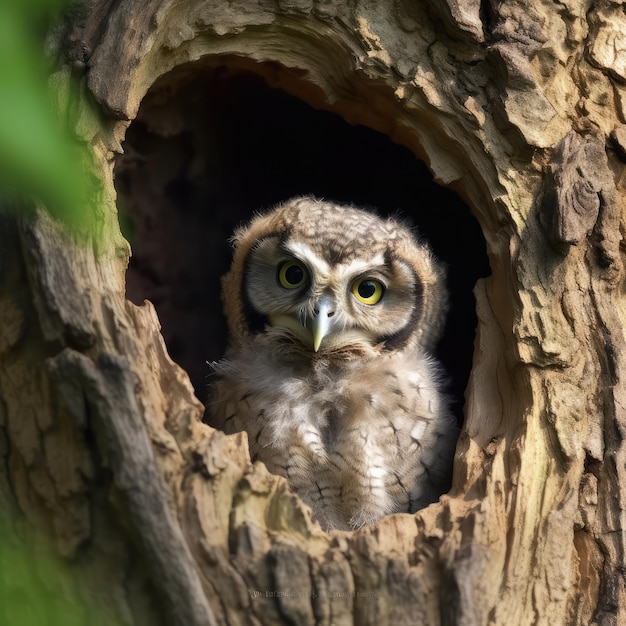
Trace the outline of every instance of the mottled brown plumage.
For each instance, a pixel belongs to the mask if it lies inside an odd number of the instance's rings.
[[[247,431],[252,459],[263,461],[270,471],[285,476],[324,528],[352,529],[374,522],[387,513],[415,511],[436,499],[448,483],[457,431],[446,397],[442,395],[440,369],[430,353],[443,328],[447,302],[442,272],[425,245],[415,239],[409,230],[394,219],[382,219],[366,211],[305,197],[288,201],[266,215],[258,216],[234,235],[235,253],[231,270],[223,279],[223,299],[230,332],[229,347],[225,359],[215,366],[219,379],[213,386],[208,412],[211,424],[228,432]]]

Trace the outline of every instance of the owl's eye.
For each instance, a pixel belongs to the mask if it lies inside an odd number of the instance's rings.
[[[368,277],[359,279],[353,283],[352,290],[354,296],[361,302],[368,305],[373,305],[379,302],[383,297],[385,289],[384,285],[380,281]]]
[[[286,261],[279,266],[278,273],[278,280],[281,286],[287,289],[294,289],[303,285],[307,278],[307,270],[300,262],[294,261]]]

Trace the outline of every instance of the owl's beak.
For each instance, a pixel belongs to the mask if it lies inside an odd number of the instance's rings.
[[[324,337],[328,335],[333,325],[333,317],[335,313],[335,305],[332,297],[327,295],[321,297],[314,309],[315,315],[312,320],[312,329],[314,350],[317,352]]]

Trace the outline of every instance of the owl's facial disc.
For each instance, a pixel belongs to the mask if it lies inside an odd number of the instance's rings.
[[[272,336],[281,331],[305,346],[307,350],[317,353],[337,353],[343,350],[367,349],[381,345],[397,336],[400,331],[413,332],[412,308],[407,306],[407,302],[414,302],[416,279],[409,265],[399,257],[382,253],[366,254],[362,257],[336,261],[329,257],[322,248],[272,235],[259,240],[249,254],[243,286],[243,295],[250,327],[256,333],[263,333],[268,327],[274,329]]]

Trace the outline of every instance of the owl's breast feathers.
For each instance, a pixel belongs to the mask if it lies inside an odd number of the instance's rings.
[[[390,512],[414,512],[434,501],[447,485],[458,430],[445,397],[439,391],[440,379],[432,360],[424,354],[383,354],[374,350],[355,359],[344,353],[333,356],[326,354],[313,359],[305,352],[289,351],[287,359],[271,338],[261,335],[232,350],[217,368],[221,380],[215,385],[209,409],[212,425],[229,433],[247,431],[252,461],[263,461],[269,470],[288,479],[291,487],[312,509],[323,528],[353,529],[374,522]]]

